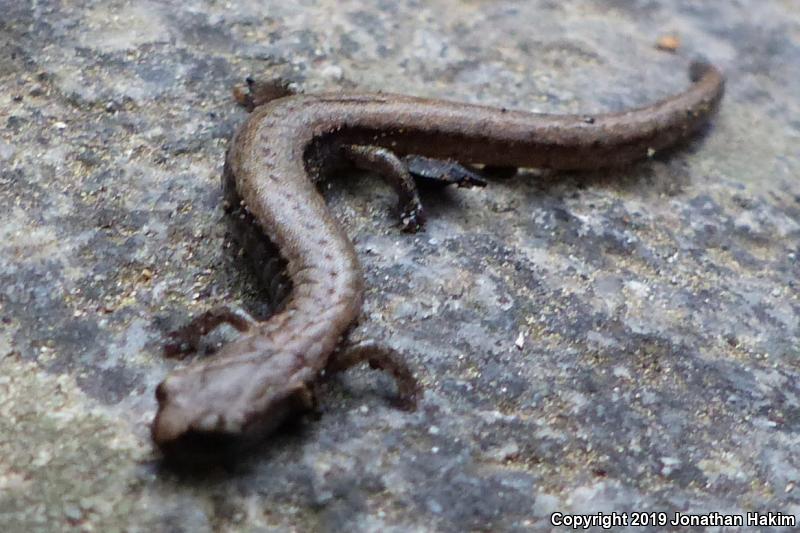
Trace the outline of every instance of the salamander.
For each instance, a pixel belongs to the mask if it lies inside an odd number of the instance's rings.
[[[334,219],[317,187],[318,180],[331,169],[348,163],[388,178],[400,195],[402,227],[413,231],[422,225],[424,217],[408,158],[423,157],[464,164],[573,170],[613,167],[644,159],[690,138],[709,121],[724,95],[724,77],[716,67],[699,61],[690,66],[691,86],[683,92],[644,107],[608,114],[550,115],[383,93],[288,94],[280,86],[251,83],[251,92],[238,99],[252,111],[229,145],[223,179],[228,194],[255,222],[284,258],[291,289],[281,311],[260,322],[224,309],[210,310],[185,331],[200,335],[225,322],[242,332],[238,339],[223,346],[213,358],[200,360],[172,372],[157,388],[158,411],[152,426],[152,438],[165,454],[212,451],[246,441],[256,441],[279,426],[285,419],[314,405],[313,388],[322,375],[364,361],[395,374],[400,396],[411,409],[420,390],[411,373],[394,351],[374,343],[336,349],[361,310],[364,293],[363,275],[354,247],[341,225]]]

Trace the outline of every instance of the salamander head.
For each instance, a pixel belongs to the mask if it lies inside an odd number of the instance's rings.
[[[290,415],[310,408],[312,403],[311,395],[304,379],[298,379],[297,374],[285,376],[261,372],[264,363],[256,365],[251,361],[219,361],[190,366],[167,377],[155,390],[159,406],[151,430],[152,438],[167,458],[183,462],[208,460],[227,457],[240,453],[246,447],[257,442],[277,428]]]

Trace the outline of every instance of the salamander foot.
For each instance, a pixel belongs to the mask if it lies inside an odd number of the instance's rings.
[[[417,401],[422,394],[421,389],[416,379],[398,351],[392,348],[373,341],[363,341],[354,345],[348,346],[334,353],[328,363],[325,371],[330,374],[343,371],[363,362],[368,362],[371,368],[385,371],[391,374],[396,381],[398,392],[397,399],[393,402],[395,406],[403,410],[410,411],[416,410]]]
[[[187,355],[197,351],[201,338],[212,331],[221,324],[229,324],[241,333],[247,331],[255,322],[252,318],[240,311],[236,311],[226,306],[221,306],[209,310],[194,318],[186,325],[168,334],[171,341],[164,345],[164,353],[166,357],[182,359]]]

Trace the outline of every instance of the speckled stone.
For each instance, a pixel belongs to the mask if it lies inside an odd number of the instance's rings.
[[[659,0],[521,1],[195,0],[181,2],[80,0],[72,2],[0,0],[0,523],[3,531],[549,531],[551,512],[667,511],[739,513],[755,509],[800,515],[800,299],[800,12],[791,1],[709,2]],[[230,88],[248,75],[287,77],[303,90],[352,89],[382,90],[547,112],[597,112],[644,104],[685,87],[687,60],[700,54],[720,65],[730,78],[721,113],[701,139],[630,169],[569,175],[526,171],[483,189],[423,192],[430,223],[413,237],[397,230],[391,190],[373,176],[351,173],[324,186],[332,207],[354,239],[365,266],[368,290],[364,317],[354,336],[382,338],[406,353],[426,389],[419,411],[410,414],[391,408],[392,382],[378,373],[355,369],[323,386],[320,419],[302,419],[240,464],[189,475],[163,470],[148,437],[156,385],[176,363],[160,357],[164,334],[214,304],[232,303],[264,314],[268,308],[231,242],[221,207],[220,176],[227,139],[245,114],[232,103]],[[655,48],[664,34],[677,34],[682,44],[675,55]]]

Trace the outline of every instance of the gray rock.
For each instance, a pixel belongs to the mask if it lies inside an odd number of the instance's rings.
[[[208,531],[377,531],[550,530],[550,514],[638,511],[743,513],[754,508],[798,514],[800,406],[800,265],[800,120],[799,12],[788,2],[553,1],[437,2],[252,2],[0,1],[0,440],[0,523],[5,531],[97,530]],[[263,314],[269,307],[229,242],[218,183],[227,139],[244,117],[230,97],[230,88],[248,75],[283,75],[306,91],[349,89],[384,90],[544,112],[566,113],[617,110],[649,102],[685,87],[688,58],[702,54],[722,66],[730,79],[720,115],[701,139],[635,167],[578,176],[527,171],[479,190],[452,189],[423,195],[430,219],[425,232],[411,237],[397,231],[391,191],[376,177],[353,173],[325,188],[330,203],[361,251],[369,290],[364,319],[354,335],[382,338],[406,353],[425,387],[425,397],[414,415],[391,408],[392,380],[366,370],[351,371],[323,386],[321,419],[301,419],[238,465],[189,476],[162,469],[148,437],[156,384],[177,364],[160,357],[165,334],[199,312],[225,302]],[[654,49],[656,37],[669,32],[679,33],[683,44],[676,55]]]

